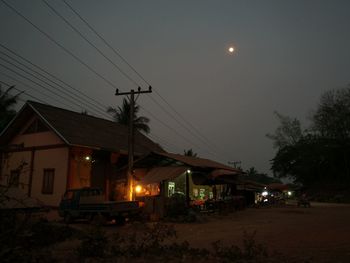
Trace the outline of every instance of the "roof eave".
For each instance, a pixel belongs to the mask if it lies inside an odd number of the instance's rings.
[[[45,122],[45,124],[49,126],[56,134],[58,136],[63,140],[66,144],[71,145],[69,141],[59,132],[50,124],[51,123],[47,121],[35,107],[28,102],[27,101],[27,105],[29,105],[32,110]]]

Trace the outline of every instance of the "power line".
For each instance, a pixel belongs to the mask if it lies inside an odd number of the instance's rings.
[[[43,4],[44,3],[60,18],[72,29],[81,37],[88,43],[100,54],[119,70],[122,73],[132,82],[137,86],[139,86],[137,82],[132,79],[118,66],[110,59],[95,45],[90,41],[75,27],[66,19],[52,6],[45,0],[42,0]],[[81,20],[100,38],[106,45],[112,49],[114,53],[120,57],[127,65],[133,69],[135,73],[139,76],[150,86],[151,86],[125,59],[110,45],[108,43],[103,37],[99,35],[97,31],[84,19],[78,14],[78,12],[73,9],[67,2],[63,0],[63,1]],[[149,96],[152,100],[155,103],[160,107],[179,124],[183,127],[191,134],[196,137],[197,137],[197,135],[187,127],[180,122],[179,122],[177,118],[168,111],[159,103],[153,98]],[[193,144],[193,142],[190,143]]]
[[[0,67],[1,66],[6,69],[27,80],[37,85],[61,98],[67,101],[69,101],[67,98],[65,98],[59,94],[51,90],[46,88],[46,87],[35,81],[34,81],[20,73],[19,72],[12,69],[3,64],[0,63]],[[78,107],[80,109],[82,108],[81,105],[75,104],[77,103],[71,101],[69,102],[71,103]]]
[[[37,91],[37,92],[42,94],[42,92],[38,91],[38,89],[23,82],[5,73],[0,71],[0,74],[5,76],[10,79],[16,82],[16,83],[20,83],[20,84],[33,90]],[[49,95],[45,94],[45,96],[55,101],[57,101],[61,104],[67,106],[69,108],[71,108],[71,105],[69,105],[64,102],[62,102],[53,97]],[[46,104],[48,103],[43,103]]]
[[[182,149],[174,143],[169,141],[169,139],[167,139],[163,138],[158,135],[155,134],[151,132],[152,133],[150,133],[146,135],[150,137],[154,139],[152,140],[158,141],[169,148],[177,149],[176,151],[180,152],[184,150]]]
[[[91,71],[101,78],[110,85],[115,88],[116,88],[114,84],[109,81],[100,74],[90,67],[88,64],[83,61],[62,45],[59,43],[48,34],[42,30],[16,9],[10,5],[4,0],[0,0],[14,12],[21,17],[30,24],[37,30],[62,49],[86,67]],[[160,94],[156,91],[156,94],[162,98],[166,103],[170,105]],[[160,106],[163,110],[164,110],[164,106]],[[134,71],[138,73],[137,74],[141,76],[136,70]],[[131,66],[128,62],[127,64]],[[145,81],[144,77],[142,79]],[[149,84],[147,81],[145,83]],[[173,106],[172,109],[174,110]],[[193,144],[192,141],[191,144]],[[134,70],[132,67],[131,68]]]
[[[4,58],[0,57],[0,59],[11,65],[16,68],[22,71],[40,81],[44,83],[49,86],[55,90],[56,90],[56,87],[52,85],[48,82],[39,78],[30,72],[29,72],[26,70],[25,70]],[[74,101],[66,98],[66,100],[75,105],[79,107],[80,108],[82,108],[83,105],[86,109],[87,108],[85,104],[80,101],[79,102],[83,104],[78,104]],[[62,93],[71,98],[69,93],[66,92],[61,90],[61,94]],[[46,88],[47,90],[52,91],[50,90]],[[5,65],[0,64],[3,66]],[[106,114],[105,112],[102,113]],[[55,94],[57,94],[56,92]],[[96,111],[95,112],[96,114]]]
[[[138,87],[139,85],[138,83],[127,74],[117,65],[110,59],[98,48],[89,40],[75,27],[66,19],[52,6],[45,0],[40,0],[50,9],[60,18],[74,31],[81,37],[101,55],[107,60],[124,75],[127,79]]]
[[[129,63],[128,62],[121,54],[106,41],[88,22],[88,21],[81,16],[71,5],[64,0],[62,0],[69,8],[69,9],[79,17],[81,21],[83,21],[88,28],[98,36],[101,41],[113,51],[115,55],[116,55],[133,70],[148,86],[151,86],[151,84],[147,82],[137,70]]]
[[[9,8],[19,16],[31,25],[38,31],[55,44],[68,54],[74,58],[80,63],[83,65],[96,75],[102,79],[112,87],[117,90],[117,87],[111,82],[99,73],[92,68],[73,53],[62,45],[48,34],[32,22],[15,8],[9,4],[4,0],[0,0],[2,2]]]
[[[5,82],[0,80],[0,82],[9,87],[13,87],[13,89],[14,89],[33,99],[35,99],[35,100],[40,102],[44,104],[45,104],[47,103],[42,100],[32,95],[26,93],[26,91],[24,91],[20,90],[13,85],[11,85]]]
[[[82,22],[93,32],[94,32],[97,37],[107,46],[112,50],[115,55],[116,55],[134,71],[147,85],[151,86],[151,85],[133,66],[110,44],[109,43],[104,37],[100,35],[94,27],[85,19],[81,16],[79,12],[75,9],[65,0],[60,0],[65,3],[68,8],[79,17]],[[196,134],[194,135],[193,131],[192,131],[185,125],[180,124],[177,118],[173,117],[175,116],[169,113],[162,105],[155,101],[154,97],[152,99],[155,103],[165,111],[178,123],[182,126],[193,135],[198,138],[203,142],[210,148],[213,150],[210,144],[214,145],[212,142],[203,135],[201,133],[193,124],[185,119],[167,100],[156,90],[154,90],[157,96],[159,96],[176,114],[179,117],[189,126],[193,128],[195,130]]]
[[[194,132],[185,125],[179,121],[177,117],[176,117],[165,108],[156,100],[153,97],[149,96],[148,96],[152,101],[160,107],[170,116],[181,126],[191,134],[191,135],[200,139],[195,132]],[[207,147],[212,150],[213,150],[206,142],[202,140]],[[213,151],[214,155],[216,155],[215,152],[216,151]]]
[[[12,57],[1,51],[0,50],[0,54],[2,54],[11,59],[15,61],[19,64],[27,69],[32,70],[30,71],[34,72],[42,77],[47,80],[53,83],[66,92],[61,92],[64,94],[68,96],[73,95],[80,100],[80,103],[85,104],[86,103],[93,106],[98,112],[102,112],[103,114],[107,116],[105,110],[102,110],[98,107],[91,103],[85,99],[82,98],[74,93],[70,91],[66,88],[54,81],[48,78],[44,75],[37,71],[32,69],[26,65],[22,63],[16,59]],[[17,66],[5,59],[1,57],[0,58],[4,61],[18,68]],[[48,85],[50,85],[46,82],[36,77],[34,77],[42,81]],[[51,87],[55,88],[52,84]],[[30,73],[29,73],[25,71],[28,74],[32,74]],[[65,93],[68,92],[69,92],[69,94]],[[83,100],[84,102],[81,101]]]
[[[150,111],[148,110],[144,107],[140,105],[139,104],[140,108],[141,108],[150,115],[156,120],[164,126],[183,139],[192,145],[197,146],[195,147],[201,148],[201,147],[197,145],[181,134],[177,132],[177,131],[161,120],[157,117]]]
[[[9,48],[5,46],[0,43],[0,46],[12,54],[26,62],[32,66],[44,72],[51,77],[56,80],[63,84],[79,93],[83,96],[89,99],[100,106],[104,109],[104,111],[106,110],[105,105],[102,104],[98,101],[92,98],[81,92],[77,89],[75,88],[71,85],[57,77],[41,67],[22,56]]]

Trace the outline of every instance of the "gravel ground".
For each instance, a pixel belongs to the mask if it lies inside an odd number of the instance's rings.
[[[301,259],[305,259],[309,262],[350,262],[350,205],[338,204],[311,203],[312,208],[301,208],[294,206],[288,206],[281,208],[261,208],[257,209],[251,208],[224,216],[214,215],[203,217],[203,223],[187,224],[176,224],[176,229],[180,240],[188,240],[192,246],[209,248],[211,243],[217,240],[221,240],[227,245],[231,244],[240,245],[242,242],[244,230],[248,233],[252,233],[256,230],[256,241],[265,245],[270,252],[278,252],[283,254],[286,258]]]
[[[282,260],[279,262],[318,262],[323,263],[327,262],[337,263],[335,262],[350,263],[350,205],[345,204],[311,203],[311,208],[298,207],[291,203],[285,207],[275,208],[251,208],[225,215],[213,214],[201,216],[198,222],[192,223],[172,223],[176,229],[179,242],[187,240],[192,247],[203,248],[211,248],[211,244],[219,239],[226,245],[242,245],[243,236],[245,231],[249,234],[256,232],[255,240],[267,247],[269,254],[277,253],[282,255]],[[108,226],[104,227],[108,234],[117,232],[122,233],[134,226],[129,223],[124,226]],[[81,229],[89,227],[89,223],[75,223],[71,226]],[[59,220],[56,213],[51,211],[49,218],[54,221]],[[68,247],[73,247],[71,242]]]

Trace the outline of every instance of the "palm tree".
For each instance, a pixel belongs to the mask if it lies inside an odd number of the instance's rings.
[[[15,116],[16,112],[16,111],[11,108],[17,103],[18,96],[22,93],[19,93],[15,95],[14,96],[9,93],[11,90],[15,88],[15,86],[11,86],[4,91],[3,92],[2,88],[0,84],[0,132],[4,129],[11,119]]]
[[[197,153],[193,153],[195,152],[191,149],[187,150],[184,150],[184,155],[186,156],[197,157]]]
[[[112,113],[114,119],[117,123],[127,125],[129,124],[130,114],[130,103],[124,97],[122,107],[118,106],[118,108],[109,107],[107,110],[108,113]],[[133,118],[134,128],[139,131],[143,132],[147,134],[150,132],[150,127],[148,126],[149,120],[150,122],[149,118],[143,116],[137,117],[137,113],[138,113],[140,108],[139,106],[135,104],[134,109],[134,114]]]

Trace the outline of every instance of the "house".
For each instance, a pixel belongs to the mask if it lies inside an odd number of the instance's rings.
[[[43,201],[46,205],[57,206],[66,189],[85,187],[103,187],[107,199],[114,200],[121,200],[125,198],[126,192],[126,177],[125,170],[119,170],[127,164],[128,156],[128,127],[103,119],[32,101],[28,101],[22,108],[0,136],[1,157],[0,178],[0,184],[22,189],[28,196]],[[135,132],[134,155],[139,156],[144,155],[152,151],[165,152],[160,146],[141,133]]]
[[[227,203],[228,206],[232,205],[232,208],[237,202],[232,198],[238,198],[236,186],[241,182],[239,177],[244,174],[241,170],[207,159],[164,152],[152,152],[147,155],[137,160],[134,164],[134,172],[136,183],[139,187],[136,193],[137,198],[145,202],[145,212],[151,214],[156,214],[159,218],[167,214],[167,204],[171,203],[172,197],[182,197],[186,202],[187,206],[199,206],[204,205],[206,201],[218,203]]]

